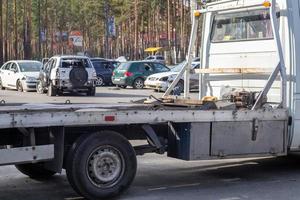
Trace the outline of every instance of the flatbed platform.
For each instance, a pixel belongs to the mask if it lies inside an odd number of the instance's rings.
[[[66,127],[71,126],[88,126],[109,125],[132,124],[140,124],[163,123],[170,122],[179,123],[190,122],[241,121],[252,121],[255,119],[263,121],[271,120],[274,121],[288,120],[288,111],[284,109],[264,109],[252,111],[250,110],[201,110],[194,107],[188,108],[161,106],[150,104],[92,104],[88,105],[76,104],[23,104],[24,105],[2,106],[0,108],[0,128],[37,127],[41,127],[62,126]]]

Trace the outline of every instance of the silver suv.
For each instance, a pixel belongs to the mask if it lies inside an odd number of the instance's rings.
[[[54,96],[59,95],[64,93],[62,92],[85,92],[89,96],[95,96],[95,80],[97,79],[96,72],[89,58],[84,56],[55,56],[50,58],[48,62],[44,65],[40,73],[38,82],[37,83],[37,93],[44,93],[47,89],[48,93],[48,96]]]

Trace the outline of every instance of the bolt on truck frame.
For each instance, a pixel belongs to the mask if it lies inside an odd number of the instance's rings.
[[[85,105],[58,105],[42,104],[6,105],[0,106],[0,146],[0,165],[15,165],[22,172],[32,178],[47,178],[66,169],[67,178],[76,192],[88,199],[106,198],[118,195],[129,187],[135,176],[137,164],[136,155],[154,152],[185,160],[217,159],[274,156],[285,156],[291,151],[298,151],[300,147],[300,136],[297,130],[300,118],[296,112],[299,107],[299,93],[297,85],[300,79],[296,74],[300,67],[300,58],[295,55],[300,52],[300,31],[299,22],[300,0],[285,0],[268,2],[236,0],[223,0],[207,5],[195,13],[187,63],[177,79],[185,73],[186,83],[188,82],[192,57],[191,52],[197,36],[197,28],[201,13],[204,17],[202,43],[202,67],[199,71],[201,89],[200,94],[201,98],[207,94],[218,96],[222,83],[250,90],[262,90],[250,109],[209,109],[204,106],[186,104],[163,104],[159,101],[151,104]],[[148,141],[148,145],[132,146],[129,140],[144,139]],[[280,102],[271,106],[266,106],[265,98]],[[189,96],[188,83],[185,87],[185,97]],[[169,93],[176,84],[175,80],[165,95]]]

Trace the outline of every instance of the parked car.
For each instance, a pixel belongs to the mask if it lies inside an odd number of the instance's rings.
[[[151,61],[160,63],[165,64],[166,63],[165,58],[161,55],[152,55],[154,56],[149,56],[144,60],[149,61]]]
[[[114,69],[118,67],[119,63],[120,62],[114,61],[98,61],[98,59],[91,59],[92,62],[97,74],[97,79],[95,83],[97,85],[95,86],[111,85],[112,83],[112,76]]]
[[[131,86],[136,89],[142,89],[144,86],[144,82],[147,78],[149,76],[153,74],[162,72],[166,72],[170,71],[170,69],[164,65],[160,63],[143,61],[136,61],[132,62],[129,62],[121,63],[118,68],[114,70],[112,78],[113,85],[114,84],[120,87],[125,88],[128,86]]]
[[[37,91],[39,93],[43,93],[48,91],[48,96],[54,96],[62,94],[64,92],[85,92],[89,96],[95,96],[95,82],[97,77],[96,72],[89,58],[84,56],[56,56],[51,58],[50,58],[48,62],[44,65],[40,73],[38,81],[36,85]]]
[[[34,91],[36,90],[36,86],[38,75],[39,77],[39,72],[42,66],[42,63],[38,61],[26,60],[14,60],[16,61],[11,61],[7,62],[1,67],[0,72],[0,88],[3,89],[8,88],[12,89],[16,89],[21,92],[26,91]]]
[[[179,73],[180,71],[183,67],[185,62],[183,62],[172,68],[171,67],[171,71],[167,72],[159,73],[152,75],[147,78],[145,82],[145,87],[148,88],[154,89],[156,91],[161,91],[163,92],[167,90],[167,89]],[[191,73],[190,80],[190,89],[198,89],[199,87],[199,75],[194,73]],[[184,77],[182,77],[178,83],[176,87],[178,88],[177,91],[179,93],[183,92],[184,88]],[[193,63],[192,65],[192,69],[197,69],[201,66],[200,65],[199,63]]]
[[[97,61],[102,62],[109,61],[109,59],[98,57],[93,57],[95,58],[90,58],[91,61],[94,62],[92,61]]]

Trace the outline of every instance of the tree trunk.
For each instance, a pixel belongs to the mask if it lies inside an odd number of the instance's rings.
[[[134,3],[134,14],[135,18],[134,23],[134,59],[137,60],[138,58],[138,0],[135,0]]]
[[[24,3],[24,59],[28,60],[31,59],[32,55],[31,54],[31,20],[32,22],[31,15],[31,0],[25,0]]]
[[[0,65],[4,64],[3,63],[3,12],[2,14],[3,10],[3,2],[4,1],[0,0]]]
[[[5,62],[9,59],[8,50],[8,1],[10,0],[6,0],[6,10],[5,23],[5,27],[4,42],[4,49],[5,59],[4,57]]]
[[[17,20],[17,0],[14,0],[14,58],[17,59],[18,59],[18,32],[17,25],[18,27]]]

